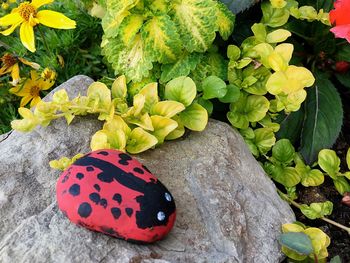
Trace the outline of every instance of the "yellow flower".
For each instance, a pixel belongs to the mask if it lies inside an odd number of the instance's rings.
[[[62,29],[71,29],[76,27],[76,23],[61,13],[49,10],[44,10],[38,11],[37,9],[46,4],[51,4],[55,0],[33,0],[30,2],[26,1],[26,2],[21,3],[18,7],[13,9],[10,14],[4,16],[0,18],[0,26],[6,27],[7,26],[11,26],[0,33],[6,36],[11,34],[19,25],[20,27],[20,38],[22,43],[26,48],[32,52],[36,52],[35,43],[34,32],[33,27],[40,24],[53,28]]]
[[[24,87],[18,86],[10,89],[10,92],[18,96],[23,97],[20,103],[20,107],[22,107],[26,105],[31,101],[30,107],[34,106],[41,101],[40,95],[40,91],[45,90],[47,90],[53,86],[54,82],[45,81],[44,79],[40,78],[36,72],[35,71],[31,71],[31,79],[27,79],[23,86]]]
[[[32,62],[30,62],[27,60],[23,58],[16,57],[8,53],[5,53],[0,59],[1,62],[0,75],[1,76],[8,73],[11,73],[12,81],[11,85],[17,85],[20,80],[19,62],[23,62],[22,63],[30,66],[35,69],[39,69],[40,65],[36,63]]]
[[[41,78],[42,78],[46,81],[52,82],[53,80],[53,83],[56,79],[57,74],[56,73],[55,71],[49,68],[45,68],[41,74]]]
[[[1,7],[4,11],[5,10],[9,8],[9,4],[7,2],[3,2],[1,5]]]

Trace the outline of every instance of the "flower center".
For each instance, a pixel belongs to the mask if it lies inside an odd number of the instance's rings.
[[[36,97],[39,96],[40,88],[39,86],[35,85],[31,87],[30,90],[30,94],[32,97]]]
[[[11,55],[9,54],[5,54],[1,59],[2,62],[5,68],[8,68],[16,64],[17,63],[17,59]]]
[[[29,21],[31,16],[32,17],[34,18],[36,16],[37,12],[35,7],[27,2],[21,4],[20,5],[18,8],[19,9],[18,11],[20,15],[24,20]]]

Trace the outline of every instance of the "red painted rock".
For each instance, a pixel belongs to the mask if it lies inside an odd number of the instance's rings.
[[[114,150],[98,150],[90,153],[77,160],[59,177],[56,188],[58,206],[63,213],[74,223],[95,231],[101,232],[127,241],[149,243],[162,239],[173,227],[176,216],[176,209],[173,197],[164,185],[142,164],[125,153]]]

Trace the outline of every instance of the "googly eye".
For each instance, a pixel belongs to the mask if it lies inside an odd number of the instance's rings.
[[[172,202],[172,198],[170,194],[169,193],[165,193],[165,199],[170,202],[171,200]]]
[[[165,218],[165,213],[161,211],[157,213],[157,218],[159,221],[163,221]]]

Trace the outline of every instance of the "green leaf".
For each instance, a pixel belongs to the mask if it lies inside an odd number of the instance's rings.
[[[313,247],[311,241],[311,239],[305,234],[301,232],[290,232],[286,233],[282,233],[279,239],[280,244],[288,248],[301,255],[309,255],[314,252],[313,251]]]
[[[210,76],[206,78],[205,78],[202,83],[203,94],[203,98],[206,99],[221,98],[225,96],[227,92],[226,83],[221,79],[216,76]]]
[[[230,84],[226,86],[227,90],[227,92],[225,96],[221,98],[219,98],[219,101],[225,103],[233,103],[239,100],[240,96],[240,91],[239,87],[233,84]]]
[[[350,169],[350,148],[349,148],[346,155],[346,161],[348,169]]]
[[[161,63],[170,63],[176,61],[180,53],[182,48],[182,44],[181,39],[177,31],[176,27],[174,23],[168,15],[162,15],[160,16],[155,16],[151,19],[146,22],[141,31],[142,39],[144,39],[145,48],[149,54],[151,54],[153,61],[157,61]]]
[[[269,43],[275,43],[284,42],[287,38],[291,36],[291,34],[288,30],[282,29],[278,29],[274,31],[273,31],[267,35],[266,40]]]
[[[234,127],[242,129],[248,128],[249,122],[255,122],[259,121],[264,118],[269,108],[269,101],[264,96],[256,95],[250,95],[246,96],[241,96],[237,102],[230,104],[230,110],[227,114],[227,118]]]
[[[264,2],[261,4],[261,8],[263,13],[263,18],[262,20],[265,25],[272,27],[278,27],[283,25],[288,21],[289,17],[289,12],[284,8],[279,9],[275,8],[273,8],[271,4],[268,2]]]
[[[280,165],[274,165],[270,163],[267,163],[269,164],[264,166],[265,170],[272,178],[272,179],[286,187],[292,187],[296,185],[300,182],[301,178],[300,174],[299,174],[295,168],[291,167],[284,167]]]
[[[267,34],[265,25],[261,23],[255,23],[251,28],[256,39],[260,42],[265,42],[265,41]]]
[[[336,77],[339,82],[344,86],[348,88],[350,88],[350,73],[348,70],[348,72],[340,74],[335,74]]]
[[[149,71],[153,68],[152,60],[152,56],[145,49],[144,42],[139,33],[130,44],[131,45],[126,46],[117,38],[104,39],[101,45],[103,50],[102,51],[106,57],[109,63],[111,63],[116,75],[125,74],[128,80],[136,81],[141,81],[145,77],[149,76]]]
[[[318,186],[324,183],[324,176],[322,172],[320,170],[316,169],[312,169],[307,166],[304,167],[304,169],[300,167],[297,164],[296,169],[301,176],[302,176],[301,183],[303,186],[307,187],[314,186]]]
[[[120,26],[118,31],[118,35],[121,39],[124,45],[127,46],[135,39],[135,37],[139,32],[143,24],[145,18],[142,15],[138,14],[131,14],[124,19]],[[117,34],[113,35],[105,34],[107,37],[111,37],[112,38],[117,36]]]
[[[340,259],[339,255],[338,255],[334,257],[330,260],[330,263],[342,263],[341,258]]]
[[[240,58],[241,52],[239,47],[235,45],[229,45],[227,48],[227,56],[230,60],[235,61],[236,61]]]
[[[192,53],[184,52],[178,57],[176,62],[171,64],[163,64],[161,68],[162,74],[161,72],[161,77],[160,79],[161,83],[165,83],[171,80],[172,79],[182,76],[186,76],[190,74],[191,70],[194,70],[200,61],[201,57],[202,56],[198,53]]]
[[[213,109],[214,107],[212,102],[209,100],[204,99],[201,97],[200,96],[197,100],[197,103],[206,109],[210,117],[211,113],[212,115]]]
[[[145,98],[144,110],[148,112],[149,112],[152,107],[159,101],[158,94],[158,83],[154,82],[152,82],[143,87],[139,92],[139,94],[142,94]]]
[[[295,150],[293,146],[288,139],[282,139],[278,141],[277,141],[275,145],[273,146],[272,151],[272,157],[278,161],[282,163],[289,164],[293,161],[295,152]]]
[[[131,14],[128,10],[132,8],[137,4],[138,0],[116,0],[114,1],[112,0],[107,2],[107,12],[103,18],[102,21],[102,26],[105,33],[106,37],[115,37],[117,36],[119,27],[125,18]]]
[[[227,78],[227,62],[221,54],[219,54],[217,50],[214,50],[217,48],[212,47],[212,52],[207,52],[201,56],[201,60],[200,61],[194,70],[192,70],[190,75],[197,85],[197,89],[198,91],[202,91],[202,87],[201,86],[202,80],[209,76],[214,75],[222,79],[222,80],[226,80]]]
[[[339,173],[340,167],[340,160],[338,156],[336,155],[335,151],[327,149],[324,149],[320,151],[318,155],[318,163],[319,165],[322,169],[324,171],[331,177],[334,179],[336,178],[338,173]]]
[[[131,132],[128,139],[126,149],[129,153],[134,154],[142,152],[147,150],[151,148],[156,145],[158,141],[156,137],[143,130],[142,128],[138,127],[131,131]]]
[[[301,211],[307,218],[312,219],[320,218],[331,214],[333,209],[333,203],[329,201],[325,201],[327,202],[319,203],[311,203],[310,206],[309,206],[305,204],[300,205],[300,209]]]
[[[289,139],[294,146],[300,138],[300,136],[303,124],[304,118],[304,108],[301,108],[300,110],[286,114],[284,116],[281,114],[282,119],[278,120],[280,124],[280,130],[277,132],[276,137],[279,138],[284,138]],[[293,126],[293,129],[289,128]]]
[[[216,1],[208,0],[183,0],[181,1],[172,1],[172,17],[175,22],[180,34],[180,36],[183,41],[185,48],[190,52],[196,51],[197,52],[205,52],[210,46],[214,40],[216,35],[215,32],[217,26],[215,17],[217,9]]]
[[[161,101],[157,103],[152,107],[151,112],[152,115],[159,115],[165,117],[171,118],[182,111],[185,110],[185,106],[181,103],[176,101]]]
[[[337,138],[341,129],[343,116],[343,112],[341,100],[339,94],[334,86],[327,78],[317,76],[315,88],[309,89],[308,95],[305,104],[305,116],[301,138],[301,144],[300,151],[307,163],[312,163],[316,158],[318,152],[322,149],[331,147]]]
[[[63,90],[60,90],[54,93],[52,98],[52,102],[59,104],[63,104],[69,102],[69,98],[67,93],[65,89],[61,89]]]
[[[195,103],[187,107],[185,111],[181,112],[179,115],[181,123],[187,128],[194,131],[203,131],[205,128],[208,122],[208,112],[200,105],[196,103]]]
[[[185,132],[185,128],[183,124],[181,123],[180,118],[179,116],[174,116],[173,118],[178,124],[177,128],[170,133],[166,136],[165,140],[174,140],[179,138],[183,136]]]
[[[266,154],[276,142],[276,139],[272,130],[273,129],[267,128],[259,128],[254,130],[255,138],[254,137],[254,142],[256,146],[261,154]]]
[[[125,75],[122,75],[115,79],[115,80],[112,85],[111,91],[112,93],[112,97],[115,98],[125,99],[127,95],[127,88],[126,79]]]
[[[227,40],[232,33],[234,26],[235,17],[225,5],[220,2],[217,2],[216,15],[215,15],[217,27],[219,31],[220,34],[224,40]]]
[[[340,45],[342,46],[338,46],[336,56],[336,61],[345,61],[350,62],[350,46],[348,45]]]
[[[188,106],[192,103],[194,99],[197,94],[196,86],[192,79],[188,77],[183,76],[174,79],[167,83],[165,87],[165,91],[164,95],[165,99],[177,101],[181,103],[186,106]]]
[[[342,195],[346,192],[350,192],[350,185],[348,181],[343,177],[338,177],[334,179],[333,180],[334,185],[338,192]]]
[[[104,83],[98,82],[93,82],[89,87],[87,93],[87,95],[89,99],[89,104],[92,106],[96,106],[99,108],[108,109],[111,104],[111,92]]]
[[[152,122],[153,128],[154,126],[154,130],[152,133],[158,140],[158,144],[163,143],[166,136],[167,136],[178,127],[178,123],[176,121],[169,118],[156,115],[152,116],[151,115]]]

